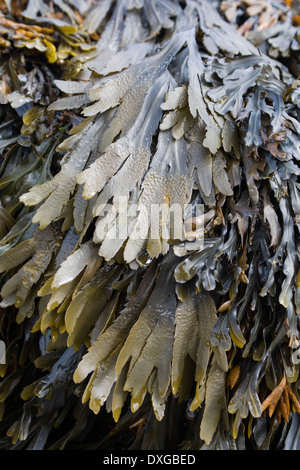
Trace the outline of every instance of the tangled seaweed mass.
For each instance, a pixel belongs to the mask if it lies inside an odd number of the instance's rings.
[[[300,267],[299,263],[300,175],[300,2],[296,0],[56,0],[0,1],[0,150],[1,154],[0,205],[1,338],[6,347],[6,358],[0,366],[0,449],[173,449],[182,450],[233,449],[300,449],[299,365],[300,361]],[[171,210],[180,208],[175,220],[190,228],[179,238],[172,233]],[[155,217],[150,216],[151,207],[163,208]],[[120,236],[126,214],[126,236]]]

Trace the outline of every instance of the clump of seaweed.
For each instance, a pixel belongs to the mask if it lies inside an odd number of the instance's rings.
[[[0,449],[180,449],[184,450],[300,448],[296,425],[299,421],[300,291],[299,242],[300,200],[299,168],[300,102],[296,57],[300,42],[298,2],[248,1],[168,0],[30,0],[26,2],[0,2],[0,114],[0,216],[1,334],[7,348],[5,364],[0,365]],[[183,232],[174,233],[173,207]],[[150,214],[153,207],[161,208],[156,218]]]

